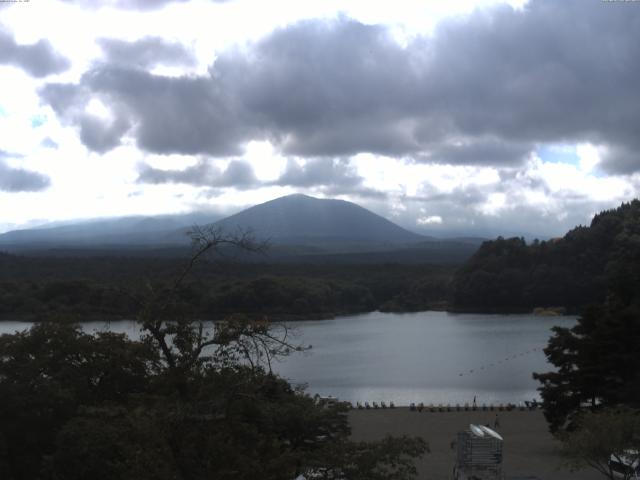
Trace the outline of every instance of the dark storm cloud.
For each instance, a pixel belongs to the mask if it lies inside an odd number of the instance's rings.
[[[140,147],[156,153],[202,154],[224,156],[239,154],[249,140],[269,139],[285,154],[314,158],[344,156],[364,151],[439,163],[519,166],[533,145],[590,141],[611,147],[612,154],[602,166],[612,173],[640,170],[640,163],[622,153],[639,151],[640,96],[636,87],[640,72],[640,8],[628,2],[602,2],[598,0],[533,0],[520,11],[505,5],[479,11],[441,24],[431,37],[417,38],[404,47],[395,42],[384,27],[361,24],[348,19],[306,21],[278,30],[246,49],[236,49],[221,53],[206,76],[162,77],[124,67],[101,65],[86,74],[78,85],[51,86],[43,90],[43,98],[76,125],[82,118],[70,114],[92,96],[104,98],[107,105],[118,105]]]
[[[34,44],[22,45],[16,43],[12,35],[5,30],[0,25],[0,64],[12,65],[20,68],[32,76],[37,77],[43,77],[52,74],[59,73],[68,69],[71,66],[68,60],[56,52],[48,41],[44,40],[40,40]]]
[[[81,120],[76,114],[91,97],[103,98],[107,105],[118,104],[131,123],[137,125],[135,136],[140,147],[155,153],[205,154],[220,156],[239,154],[247,141],[258,138],[272,140],[285,152],[310,156],[356,153],[365,150],[389,153],[414,151],[418,147],[404,118],[394,123],[387,112],[411,106],[408,72],[410,60],[382,27],[368,27],[355,22],[305,22],[278,32],[256,45],[249,55],[234,50],[222,55],[211,68],[209,76],[163,77],[123,66],[100,65],[83,76],[79,84],[50,84],[41,91],[42,98],[71,123],[78,124]],[[393,68],[404,71],[404,80],[397,81]]]
[[[393,154],[415,150],[418,146],[413,136],[412,117],[416,115],[415,94],[420,87],[420,65],[412,50],[400,48],[384,27],[369,26],[343,19],[335,22],[308,21],[280,30],[255,45],[251,51],[235,50],[222,54],[212,67],[213,76],[227,89],[232,89],[264,129],[272,134],[286,153],[309,156],[349,154],[365,151]]]
[[[348,158],[313,158],[311,159],[289,159],[284,171],[276,181],[263,182],[263,186],[281,186],[292,187],[311,194],[320,194],[326,197],[347,196],[365,201],[387,199],[387,193],[365,186],[363,177],[358,174],[357,170]]]
[[[101,100],[113,110],[113,118],[109,119],[102,118],[86,113],[84,110],[92,95],[88,90],[72,84],[47,84],[40,92],[41,99],[52,107],[64,122],[73,124],[78,127],[80,138],[83,144],[93,151],[100,153],[104,153],[120,145],[122,136],[131,128],[130,118],[126,110],[119,108],[119,104],[112,102],[111,98],[94,95],[93,97]]]
[[[356,198],[366,203],[373,200],[378,201],[387,201],[389,198],[389,194],[385,192],[361,185],[347,187],[339,185],[329,185],[321,188],[318,190],[326,197],[332,197],[348,195],[349,198]]]
[[[444,23],[431,38],[418,38],[403,49],[390,39],[385,30],[344,20],[333,23],[307,22],[276,32],[249,51],[224,53],[212,67],[218,78],[235,86],[249,111],[259,113],[268,131],[282,133],[284,151],[305,155],[344,154],[365,151],[394,155],[423,153],[443,163],[490,164],[519,164],[535,142],[586,141],[629,144],[639,141],[634,125],[640,124],[640,101],[635,80],[640,77],[640,9],[592,0],[570,0],[566,2],[534,0],[521,11],[504,5]],[[468,147],[446,147],[449,138],[468,138]]]
[[[90,98],[96,98],[115,111],[124,124],[135,125],[134,135],[140,148],[151,152],[165,154],[171,153],[196,154],[205,152],[217,156],[227,156],[241,153],[242,143],[251,138],[252,127],[241,119],[233,103],[210,78],[202,77],[172,77],[158,76],[136,69],[103,66],[85,74],[79,85],[69,84],[50,84],[41,90],[40,95],[65,121],[78,126],[82,121],[82,111]],[[119,142],[119,138],[110,138],[114,147]],[[124,135],[126,131],[118,129],[117,134]]]
[[[166,170],[154,168],[146,164],[140,165],[137,182],[151,184],[179,183],[192,185],[214,187],[204,195],[215,196],[219,195],[224,187],[232,187],[240,189],[281,186],[301,188],[308,192],[315,192],[330,196],[343,195],[355,196],[365,199],[379,199],[386,198],[386,193],[363,186],[363,179],[347,159],[333,159],[318,158],[309,160],[289,160],[283,173],[275,181],[261,181],[257,179],[251,165],[244,161],[238,160],[231,160],[224,171],[210,161],[202,160],[195,165],[181,170]]]
[[[433,163],[457,165],[494,165],[499,166],[516,165],[523,162],[534,149],[532,144],[512,142],[495,138],[471,138],[432,146],[426,153],[412,157],[417,161]]]
[[[145,69],[160,64],[174,66],[191,66],[195,64],[195,59],[192,53],[184,46],[178,43],[168,42],[159,37],[147,37],[134,42],[129,42],[121,40],[108,38],[104,38],[97,41],[104,53],[106,63],[138,67]]]
[[[60,117],[73,118],[73,116],[85,106],[89,99],[86,90],[74,84],[48,84],[39,91],[40,97],[43,102],[49,104]]]
[[[50,185],[50,181],[48,177],[39,173],[19,168],[12,168],[1,159],[6,156],[0,152],[0,191],[13,192],[27,192],[40,191],[45,189]]]
[[[137,182],[140,183],[161,184],[166,183],[180,183],[201,186],[220,187],[251,188],[258,183],[252,168],[248,163],[237,160],[231,160],[224,171],[210,162],[204,161],[200,161],[195,165],[182,170],[167,170],[157,169],[145,164],[140,167]]]
[[[635,146],[633,142],[626,144],[611,145],[604,153],[602,160],[599,166],[603,170],[608,173],[619,174],[631,174],[640,171],[640,135]]]
[[[80,138],[83,144],[93,151],[100,153],[106,152],[116,147],[120,144],[120,140],[124,133],[129,130],[130,125],[126,118],[119,117],[114,120],[105,120],[95,116],[89,115],[82,115],[79,120],[80,132]]]
[[[299,187],[309,187],[321,185],[332,185],[338,188],[350,188],[361,184],[363,180],[349,163],[347,159],[329,159],[319,158],[309,160],[301,164],[291,158],[288,162],[286,168],[282,175],[273,183],[277,185]]]
[[[288,160],[285,170],[277,180],[270,182],[266,182],[262,185],[268,186],[275,185],[299,188],[308,193],[319,193],[328,197],[346,195],[366,200],[373,199],[380,200],[388,197],[386,193],[367,187],[363,184],[364,178],[358,174],[356,168],[350,164],[349,159],[315,158],[300,162],[293,159]]]
[[[534,142],[589,141],[613,144],[632,144],[638,141],[633,127],[640,119],[640,97],[635,86],[640,70],[640,9],[610,2],[572,0],[561,2],[544,0],[530,2],[521,13],[505,6],[474,15],[468,20],[445,23],[436,33],[433,48],[434,56],[431,67],[438,74],[433,76],[433,109],[449,117],[457,128],[469,135],[491,134],[514,141]]]
[[[0,191],[15,192],[32,192],[44,190],[50,185],[50,181],[48,177],[32,171],[17,168],[11,168],[0,161]]]

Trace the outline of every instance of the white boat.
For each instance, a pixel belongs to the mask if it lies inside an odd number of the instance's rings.
[[[479,425],[479,428],[483,430],[484,432],[485,433],[492,437],[502,441],[504,440],[503,437],[494,430],[490,428],[483,425]]]

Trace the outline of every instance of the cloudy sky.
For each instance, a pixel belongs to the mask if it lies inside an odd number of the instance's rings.
[[[294,192],[354,201],[411,229],[424,232],[529,233],[542,237],[559,235],[575,225],[587,223],[593,213],[639,196],[640,176],[640,2],[588,0],[453,0],[373,2],[365,0],[26,0],[0,4],[0,231],[46,222],[91,217],[170,213],[204,209],[225,213]]]

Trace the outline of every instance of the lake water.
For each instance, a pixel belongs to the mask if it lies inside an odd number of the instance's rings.
[[[335,396],[348,401],[393,401],[398,405],[406,405],[412,402],[439,403],[471,403],[475,395],[478,404],[518,402],[538,397],[537,384],[532,378],[531,373],[551,370],[542,351],[551,335],[550,328],[555,325],[570,326],[576,322],[574,317],[543,317],[528,315],[453,314],[444,312],[425,312],[404,314],[372,313],[340,317],[330,320],[294,322],[298,343],[312,346],[310,351],[292,355],[274,365],[274,370],[294,383],[307,383],[309,392]],[[140,330],[134,322],[123,321],[107,324],[92,321],[83,325],[87,331],[109,329],[136,337]],[[17,322],[0,322],[0,334],[28,328],[29,324]]]

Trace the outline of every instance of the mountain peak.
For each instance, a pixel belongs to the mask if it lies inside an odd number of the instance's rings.
[[[240,229],[252,231],[257,238],[270,239],[274,244],[306,246],[343,252],[357,250],[363,247],[369,250],[412,244],[423,241],[427,238],[406,230],[386,219],[354,203],[343,200],[318,198],[298,193],[277,198],[252,207],[212,224],[204,213],[156,217],[129,217],[88,221],[52,228],[9,232],[0,236],[0,245],[16,245],[21,248],[73,246],[92,247],[138,245],[182,245],[186,243],[187,226],[196,223],[212,225],[228,232],[236,232]]]
[[[315,197],[306,194],[300,193],[295,193],[283,196],[281,196],[263,203],[273,203],[295,201],[319,202],[330,201],[341,201],[343,200],[331,199],[327,199]]]
[[[424,237],[404,229],[384,218],[354,203],[342,200],[317,198],[302,194],[293,194],[274,199],[247,209],[220,221],[215,224],[228,232],[240,229],[251,229],[257,236],[270,238],[276,243],[286,244],[301,243],[356,243],[379,244],[403,244],[421,241]]]

